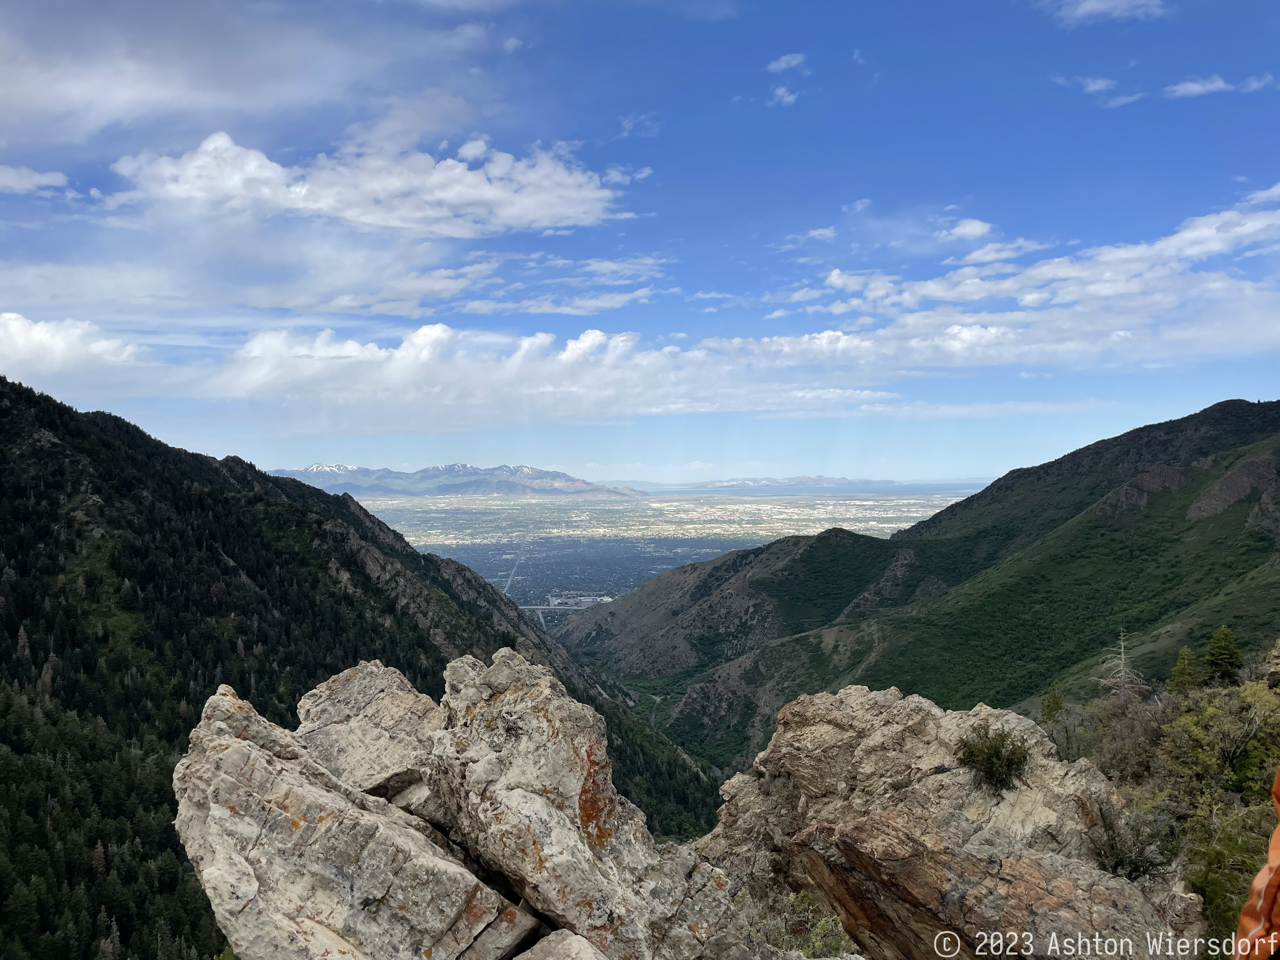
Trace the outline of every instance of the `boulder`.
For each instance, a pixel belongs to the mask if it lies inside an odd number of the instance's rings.
[[[1049,737],[1027,718],[981,705],[968,712],[945,711],[922,697],[852,686],[837,693],[801,697],[779,711],[777,732],[748,773],[737,775],[721,789],[726,801],[717,828],[700,843],[699,851],[727,870],[734,888],[769,883],[777,874],[820,893],[838,913],[847,932],[870,959],[891,960],[934,955],[934,937],[948,930],[960,935],[960,956],[977,956],[982,932],[1011,931],[1028,934],[1041,951],[1054,937],[1128,938],[1136,956],[1146,957],[1146,933],[1169,930],[1193,936],[1200,931],[1198,897],[1150,880],[1143,887],[1098,868],[1095,853],[1106,841],[1103,812],[1119,811],[1124,803],[1105,777],[1086,760],[1062,764]],[[1023,739],[1030,754],[1021,781],[1012,790],[996,791],[959,763],[962,741],[979,723]]]
[[[313,760],[297,735],[268,723],[224,684],[206,704],[187,753],[174,772],[174,787],[179,803],[176,826],[224,933],[241,960],[276,958],[308,960],[339,956],[444,960],[503,960],[542,931],[540,920],[495,891],[433,841],[415,818],[342,782]]]
[[[655,847],[641,811],[614,790],[605,723],[594,710],[572,699],[549,669],[529,662],[507,648],[494,654],[491,667],[470,656],[453,661],[445,671],[446,691],[437,713],[426,707],[430,700],[388,679],[382,664],[362,664],[321,686],[301,701],[299,737],[339,775],[370,790],[396,783],[398,791],[386,793],[393,804],[426,821],[486,870],[502,876],[529,905],[556,925],[576,932],[614,960],[689,960],[709,955],[731,919],[726,877],[685,846]],[[415,727],[402,724],[401,716],[412,710],[421,719]],[[387,743],[389,749],[370,756],[368,746]],[[333,716],[343,722],[318,722]]]

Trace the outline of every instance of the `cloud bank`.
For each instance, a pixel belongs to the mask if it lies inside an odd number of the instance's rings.
[[[810,317],[833,316],[842,327],[765,337],[712,337],[685,346],[645,340],[638,334],[587,329],[565,340],[546,332],[526,336],[433,322],[378,340],[275,328],[254,333],[216,362],[182,364],[77,320],[36,323],[12,312],[0,318],[0,349],[6,375],[52,381],[131,370],[116,388],[150,396],[180,396],[282,405],[315,428],[373,431],[392,423],[397,431],[452,431],[493,424],[603,421],[628,416],[739,411],[771,416],[900,413],[903,402],[883,385],[906,372],[1022,364],[1074,369],[1177,363],[1280,349],[1280,293],[1271,279],[1248,277],[1237,265],[1280,248],[1280,185],[1253,193],[1239,207],[1188,219],[1170,234],[1148,242],[1097,247],[1020,266],[1009,261],[1041,247],[1028,239],[988,243],[941,276],[915,281],[875,271],[829,270],[819,288],[806,287],[788,298]],[[650,298],[661,291],[646,287],[576,297],[463,301],[460,309],[473,313],[588,313]],[[634,261],[593,260],[571,265],[578,276],[616,278],[623,284],[662,273],[663,261],[651,258]]]

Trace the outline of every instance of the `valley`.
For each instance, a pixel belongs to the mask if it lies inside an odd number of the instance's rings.
[[[1231,401],[1188,417],[1096,443],[1050,463],[1017,471],[886,540],[839,528],[785,539],[665,573],[631,593],[571,616],[555,634],[572,653],[638,693],[636,711],[690,752],[724,769],[741,769],[768,740],[777,708],[798,695],[857,683],[921,694],[947,707],[966,708],[977,702],[1032,711],[1039,696],[1058,680],[1081,701],[1097,694],[1096,670],[1123,634],[1144,675],[1164,678],[1183,644],[1202,652],[1217,625],[1230,625],[1247,651],[1262,651],[1280,635],[1280,477],[1280,404]]]

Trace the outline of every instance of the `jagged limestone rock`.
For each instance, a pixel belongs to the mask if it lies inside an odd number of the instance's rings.
[[[586,940],[565,930],[560,930],[553,933],[539,942],[530,950],[519,955],[515,960],[605,960],[604,956]]]
[[[362,663],[337,675],[304,696],[297,705],[301,723],[296,736],[306,744],[313,759],[351,787],[385,796],[405,786],[395,780],[406,771],[420,769],[428,761],[430,745],[428,735],[443,725],[443,714],[429,696],[419,693],[398,670],[386,668],[378,661]]]
[[[389,680],[381,664],[363,664],[334,678],[302,700],[300,737],[342,777],[362,785],[398,784],[392,803],[424,819],[488,870],[503,875],[529,904],[556,924],[577,933],[614,960],[689,960],[710,955],[720,947],[713,941],[729,924],[731,910],[724,876],[684,846],[655,847],[640,811],[613,788],[604,721],[594,710],[570,698],[551,671],[506,648],[494,654],[491,667],[470,656],[453,661],[445,671],[446,691],[437,716],[412,689]],[[416,744],[401,735],[400,714],[411,711],[422,717]],[[394,744],[394,749],[369,757],[365,748],[371,742]],[[341,717],[343,724],[314,722],[312,718]],[[396,770],[386,760],[393,754],[404,767]]]
[[[218,923],[241,960],[280,958],[308,960],[339,956],[444,960],[500,960],[538,934],[539,920],[520,910],[431,841],[414,818],[339,781],[315,761],[295,735],[267,722],[225,684],[207,703],[187,754],[174,771],[174,786],[179,802],[176,826],[213,907]]]
[[[934,936],[947,929],[961,934],[961,956],[974,956],[979,931],[1027,931],[1043,948],[1054,934],[1130,938],[1137,956],[1146,957],[1146,932],[1171,929],[1194,935],[1199,928],[1199,898],[1153,882],[1143,887],[1100,870],[1094,850],[1106,841],[1101,811],[1122,806],[1114,788],[1089,761],[1059,762],[1050,739],[1029,719],[981,705],[968,712],[945,711],[922,697],[852,686],[833,694],[802,696],[779,711],[778,730],[749,773],[737,775],[724,786],[720,825],[700,843],[700,851],[727,869],[735,887],[769,882],[777,873],[821,893],[837,911],[846,930],[872,960],[895,960],[934,955]],[[958,762],[961,740],[981,722],[1024,738],[1030,754],[1021,782],[1012,790],[996,792]]]
[[[604,723],[593,710],[571,699],[549,670],[504,648],[488,666],[469,656],[451,662],[439,706],[377,661],[342,672],[302,699],[298,734],[274,727],[225,686],[209,702],[173,780],[180,802],[177,826],[221,924],[241,960],[332,957],[488,960],[799,960],[799,955],[749,941],[728,897],[743,886],[762,890],[783,880],[823,898],[871,960],[932,956],[934,935],[946,930],[961,934],[961,956],[972,957],[979,931],[1025,930],[1043,947],[1050,936],[1127,937],[1143,957],[1147,931],[1169,929],[1194,937],[1199,925],[1198,899],[1158,880],[1130,883],[1095,866],[1094,848],[1105,841],[1103,810],[1121,805],[1113,788],[1089,762],[1059,763],[1048,738],[1028,719],[982,706],[966,713],[944,711],[925,699],[859,687],[798,699],[781,710],[776,734],[751,771],[725,784],[721,824],[696,847],[653,844],[641,814],[612,787]],[[998,793],[957,763],[961,740],[980,722],[1025,738],[1031,756],[1017,788]]]

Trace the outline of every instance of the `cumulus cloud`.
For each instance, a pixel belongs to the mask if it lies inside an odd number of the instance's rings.
[[[778,86],[773,89],[770,97],[766,102],[766,106],[791,106],[798,100],[799,92],[792,92],[785,86]]]
[[[1072,26],[1093,21],[1112,19],[1153,19],[1164,15],[1169,11],[1164,0],[1038,0],[1037,5],[1048,10],[1064,25]]]
[[[64,174],[57,172],[40,173],[25,167],[13,167],[0,165],[0,193],[25,194],[47,187],[64,187],[68,182]]]
[[[771,72],[779,73],[802,66],[805,63],[806,55],[802,53],[790,53],[782,56],[766,65],[766,69]]]
[[[1009,261],[1017,251],[1032,252],[1029,240],[989,244],[972,260],[936,277],[915,280],[877,271],[829,270],[821,284],[786,292],[800,314],[832,316],[841,328],[772,336],[724,336],[680,343],[648,342],[638,333],[588,329],[566,340],[547,332],[524,336],[433,322],[380,339],[294,329],[259,330],[221,361],[193,365],[144,357],[141,344],[75,320],[38,323],[10,314],[0,324],[0,371],[40,376],[77,371],[76,377],[147,363],[147,377],[131,376],[128,390],[153,390],[155,395],[227,399],[291,408],[299,429],[367,429],[369,423],[394,423],[397,430],[435,431],[504,423],[583,422],[631,415],[734,411],[783,416],[902,413],[907,407],[877,386],[904,371],[1006,366],[1052,369],[1192,361],[1280,350],[1280,299],[1267,261],[1280,245],[1279,185],[1250,194],[1241,206],[1188,219],[1169,233],[1146,242],[1100,246],[1023,265]],[[650,283],[636,288],[464,302],[459,308],[482,315],[521,312],[584,315],[648,300],[665,292]],[[572,265],[575,273],[610,277],[663,269],[655,263],[597,260]]]
[[[1191,77],[1179,83],[1164,87],[1165,96],[1171,98],[1186,98],[1221,92],[1228,92],[1236,89],[1234,85],[1227,82],[1220,76],[1215,74],[1207,78]]]
[[[973,240],[989,235],[993,228],[992,224],[974,218],[967,218],[959,221],[952,227],[948,229],[938,231],[934,234],[938,239],[946,241],[961,240]]]
[[[0,356],[4,356],[3,371],[7,376],[19,378],[42,374],[61,373],[88,368],[136,364],[142,352],[138,346],[116,338],[107,337],[92,322],[71,320],[34,322],[17,313],[0,313]]]
[[[143,154],[121,158],[111,169],[133,182],[134,190],[108,198],[114,206],[153,200],[188,205],[201,209],[334,218],[366,229],[392,229],[423,237],[482,237],[513,231],[594,225],[617,215],[612,208],[614,195],[598,175],[583,166],[564,143],[548,149],[537,147],[524,159],[493,149],[480,138],[466,142],[453,158],[438,159],[418,150],[387,150],[377,143],[351,141],[331,157],[322,154],[302,166],[284,167],[259,151],[236,144],[228,134],[220,132],[209,136],[194,150],[177,157]]]

